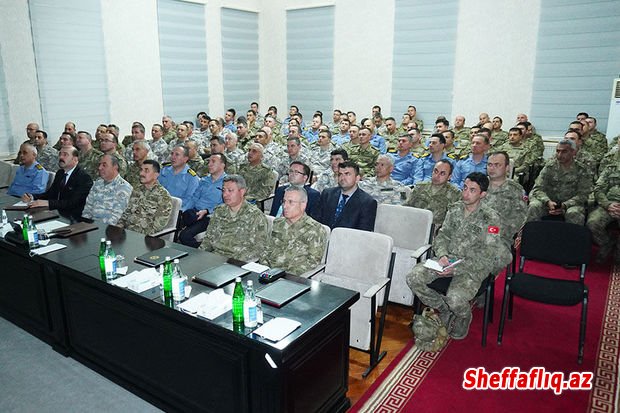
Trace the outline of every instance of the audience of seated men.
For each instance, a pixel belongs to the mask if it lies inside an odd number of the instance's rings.
[[[222,194],[224,204],[217,206],[213,212],[204,239],[200,245],[201,249],[243,261],[251,261],[261,257],[265,247],[268,243],[268,224],[266,216],[255,206],[245,201],[246,195],[246,184],[244,178],[239,175],[229,175],[224,178]]]
[[[98,171],[100,178],[94,182],[86,199],[85,205],[82,213],[82,217],[87,219],[104,222],[105,224],[116,225],[122,214],[126,208],[133,189],[131,185],[126,181],[122,177],[119,173],[119,165],[117,159],[109,155],[103,155],[100,160]]]
[[[16,171],[14,179],[7,190],[7,194],[20,197],[26,193],[33,194],[41,194],[45,192],[47,186],[49,175],[42,165],[37,162],[37,150],[35,146],[29,143],[23,143],[20,147],[18,154],[20,165]]]
[[[426,182],[420,182],[413,188],[411,193],[403,205],[413,207],[430,210],[433,214],[433,223],[437,231],[443,223],[447,211],[450,206],[461,199],[461,193],[458,188],[451,183],[450,180],[453,170],[453,164],[447,160],[439,160],[434,167],[431,180]]]
[[[208,160],[208,170],[209,174],[200,179],[199,185],[185,206],[182,216],[183,228],[179,235],[179,239],[182,244],[197,248],[200,244],[195,238],[196,235],[206,230],[208,226],[210,217],[209,216],[217,206],[223,203],[222,194],[223,182],[226,175],[225,170],[227,162],[225,156],[221,153],[212,153]]]
[[[511,252],[502,240],[503,230],[500,218],[495,211],[480,202],[487,194],[489,181],[486,175],[476,172],[466,177],[463,187],[462,200],[456,203],[449,209],[443,224],[433,242],[433,250],[440,265],[445,267],[455,260],[462,259],[460,263],[442,272],[438,272],[417,264],[407,276],[407,283],[414,294],[426,305],[437,310],[440,318],[447,329],[448,334],[455,339],[464,339],[467,335],[472,317],[470,302],[475,296],[483,280],[500,264],[507,265],[512,259]],[[452,279],[446,296],[427,286],[435,280],[450,275]]]
[[[192,170],[187,163],[189,159],[189,149],[182,145],[176,145],[171,152],[171,164],[162,168],[158,180],[171,195],[182,200],[182,205],[181,210],[184,211],[187,204],[198,186],[200,180],[195,171]]]
[[[305,187],[294,185],[286,186],[282,201],[282,216],[275,219],[273,223],[273,228],[266,248],[260,261],[269,266],[283,269],[289,273],[299,275],[314,268],[320,264],[327,242],[327,235],[321,224],[306,214],[308,199]]]
[[[345,161],[339,165],[338,176],[338,187],[324,189],[321,194],[318,213],[318,221],[332,229],[336,227],[342,227],[351,228],[369,231],[373,231],[376,216],[377,202],[368,194],[357,186],[361,178],[359,165],[352,161]]]
[[[269,215],[276,217],[282,216],[284,195],[286,190],[292,186],[304,188],[307,194],[306,207],[305,212],[312,217],[316,217],[320,195],[320,192],[315,189],[312,189],[308,181],[310,173],[310,167],[302,162],[298,161],[294,161],[289,165],[288,174],[288,184],[282,185],[277,188],[273,199]]]
[[[140,184],[134,187],[125,210],[116,225],[120,227],[138,232],[147,235],[151,235],[163,230],[167,226],[172,209],[172,200],[169,193],[157,180],[160,172],[160,164],[156,161],[147,159],[141,164],[140,177]]]
[[[22,196],[23,201],[29,203],[30,207],[46,207],[51,210],[58,210],[61,215],[77,220],[81,218],[85,203],[93,182],[89,175],[78,165],[79,161],[79,152],[74,146],[61,146],[59,153],[59,169],[51,186],[42,194],[31,194],[27,193]]]

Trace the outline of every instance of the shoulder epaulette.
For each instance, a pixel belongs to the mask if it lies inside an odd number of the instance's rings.
[[[42,165],[40,164],[36,164],[36,169],[41,170],[43,170],[44,169]]]
[[[160,166],[164,167],[171,166],[171,162],[165,162]]]
[[[468,158],[469,155],[465,154],[466,155],[461,155],[461,156],[457,158],[460,160],[462,160]],[[454,155],[456,159],[456,154],[454,154]]]
[[[426,152],[418,156],[421,158],[425,158],[430,156],[431,155],[430,152]]]
[[[192,176],[197,176],[197,173],[191,168],[188,169],[188,174],[190,174]]]

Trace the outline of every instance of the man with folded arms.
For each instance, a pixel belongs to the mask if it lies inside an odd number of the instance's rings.
[[[153,160],[144,160],[140,167],[140,184],[134,188],[126,208],[116,226],[139,232],[146,235],[150,235],[163,230],[167,225],[172,208],[172,200],[170,194],[157,180],[160,170],[160,166],[158,162]]]
[[[320,264],[327,242],[327,237],[322,225],[307,215],[305,211],[308,200],[306,190],[300,186],[291,186],[286,189],[282,203],[283,216],[274,220],[271,236],[261,262],[269,266],[283,269],[287,272],[298,275],[310,270]]]

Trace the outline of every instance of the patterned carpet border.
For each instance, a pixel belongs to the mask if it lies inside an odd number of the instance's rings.
[[[384,413],[401,411],[402,409],[411,398],[426,376],[448,346],[449,342],[441,351],[433,353],[421,351],[414,345],[400,361],[394,369],[363,405],[358,412],[379,412]]]
[[[618,412],[618,370],[620,339],[620,265],[615,265],[610,281],[598,350],[595,369],[595,378],[590,398],[589,413],[603,413]]]

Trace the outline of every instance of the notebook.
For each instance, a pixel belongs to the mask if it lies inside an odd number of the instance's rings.
[[[218,288],[232,281],[237,277],[240,277],[249,273],[249,271],[234,265],[225,263],[216,267],[208,269],[199,273],[193,277],[193,281],[207,285],[214,288]]]
[[[310,289],[309,285],[302,284],[285,279],[279,279],[256,293],[256,296],[260,298],[265,303],[274,307],[279,308],[285,305],[289,302],[303,294]]]
[[[172,260],[186,256],[189,253],[168,247],[164,247],[159,249],[148,252],[140,256],[135,258],[136,262],[152,267],[164,264],[167,256]]]

